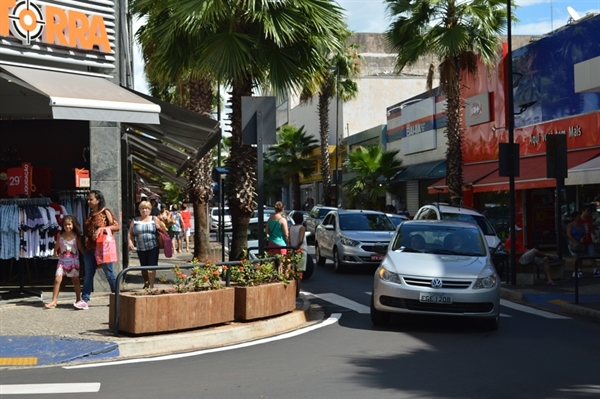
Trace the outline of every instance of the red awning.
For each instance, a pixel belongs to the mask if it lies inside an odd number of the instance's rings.
[[[515,190],[555,187],[556,180],[547,178],[546,155],[520,158],[520,176],[515,177]],[[509,177],[499,176],[497,170],[477,182],[473,186],[473,193],[500,191],[509,191]],[[569,169],[588,161],[600,154],[600,148],[582,150],[567,152],[567,166]]]
[[[491,162],[463,165],[463,184],[466,185],[473,184],[476,182],[489,175],[498,169],[498,161],[496,160]],[[446,179],[445,178],[428,187],[428,194],[447,193]]]

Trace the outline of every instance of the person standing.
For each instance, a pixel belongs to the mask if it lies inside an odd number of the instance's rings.
[[[140,262],[140,266],[154,266],[158,265],[159,251],[157,236],[157,231],[164,231],[159,219],[151,214],[152,205],[146,201],[142,201],[139,206],[141,216],[132,220],[128,232],[128,246],[130,250],[136,250]],[[155,271],[142,270],[142,274],[144,281],[144,288],[148,288],[152,289],[154,287],[155,275]]]
[[[291,246],[298,250],[302,250],[302,258],[301,262],[297,265],[297,269],[302,272],[306,270],[307,257],[308,255],[307,250],[306,229],[303,223],[304,219],[302,214],[299,212],[294,212],[293,217],[294,225],[291,226],[289,230],[290,242]]]
[[[151,212],[151,216],[159,216],[160,212],[158,205],[158,201],[156,199],[152,199],[151,198],[150,203],[152,206]]]
[[[581,241],[584,247],[583,255],[593,257],[595,256],[594,242],[598,240],[598,234],[594,228],[594,221],[592,215],[596,208],[590,205],[585,207],[581,212],[580,222],[583,227],[585,232],[582,241]],[[596,267],[594,270],[594,276],[596,277],[600,276]],[[589,262],[593,265],[595,265],[595,262],[592,258]],[[586,262],[582,260],[582,267],[584,262]]]
[[[191,213],[187,208],[185,204],[182,204],[180,213],[183,227],[183,231],[182,233],[184,236],[186,247],[186,252],[190,252],[189,249],[190,245],[189,245],[191,233]]]
[[[79,224],[73,215],[64,215],[62,222],[62,232],[60,233],[58,242],[55,248],[55,253],[58,257],[57,269],[56,269],[52,300],[44,305],[45,308],[51,309],[56,307],[63,276],[71,277],[76,295],[76,299],[75,303],[81,302],[81,290],[79,278],[80,271],[79,254],[86,252],[81,239],[82,230]]]
[[[178,213],[178,205],[173,203],[172,207],[171,216],[170,214],[172,224],[169,229],[169,233],[168,233],[172,240],[173,246],[173,253],[182,253],[182,241],[181,237],[182,227],[182,221],[181,216],[179,211]]]
[[[266,232],[268,235],[267,247],[270,254],[280,254],[285,255],[288,250],[277,247],[289,246],[289,238],[288,225],[285,217],[283,216],[284,206],[281,201],[277,201],[274,206],[275,212],[267,221],[266,228]]]
[[[81,300],[75,303],[74,307],[81,310],[87,310],[93,288],[93,281],[97,268],[102,268],[105,274],[109,284],[111,292],[114,293],[116,286],[116,276],[114,272],[112,263],[97,264],[95,255],[96,243],[96,239],[104,227],[109,227],[113,233],[120,230],[119,222],[114,215],[106,206],[104,196],[100,190],[91,190],[87,200],[90,211],[89,215],[85,222],[84,227],[85,246],[84,265],[85,274]]]
[[[410,214],[408,210],[407,211],[407,207],[406,203],[402,202],[400,205],[400,210],[398,210],[397,214],[401,216],[406,216],[404,217],[410,218]]]

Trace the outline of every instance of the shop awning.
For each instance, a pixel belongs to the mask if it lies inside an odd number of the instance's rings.
[[[165,164],[170,166],[177,170],[188,160],[189,156],[179,149],[166,145],[161,141],[140,134],[132,133],[128,133],[127,138],[130,153],[139,154],[143,155],[146,159]]]
[[[446,160],[438,160],[419,164],[410,165],[396,175],[391,181],[396,182],[415,180],[438,179],[446,175]]]
[[[150,160],[132,153],[131,158],[134,165],[135,166],[139,167],[159,176],[160,176],[169,181],[175,182],[183,187],[187,187],[187,180],[181,177],[176,176],[172,171],[160,165],[155,163]]]
[[[515,189],[519,190],[554,187],[556,183],[555,179],[547,179],[547,175],[546,156],[544,155],[529,157],[520,159],[520,176],[515,177]],[[499,176],[497,171],[475,183],[473,187],[473,192],[509,191],[509,177]],[[567,152],[567,165],[569,169],[582,164],[596,157],[600,154],[600,148],[573,151]]]
[[[463,165],[463,184],[466,185],[473,184],[476,182],[489,175],[498,169],[498,161],[488,162],[482,163]],[[428,194],[444,193],[447,192],[446,178],[443,179],[428,187]]]
[[[568,177],[565,181],[565,185],[573,185],[596,184],[600,184],[600,155],[590,160],[572,168],[568,170]]]
[[[125,126],[153,137],[160,140],[178,147],[192,152],[198,160],[205,155],[208,151],[218,144],[221,138],[221,130],[219,121],[209,117],[196,113],[132,90],[126,89],[155,104],[160,107],[160,124],[126,123]]]
[[[0,89],[3,99],[0,109],[0,119],[56,119],[123,122],[151,124],[159,123],[160,106],[102,77],[30,68],[8,65],[0,65]]]

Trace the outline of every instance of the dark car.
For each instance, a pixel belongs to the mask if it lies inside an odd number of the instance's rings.
[[[305,226],[308,233],[309,231],[312,235],[307,238],[309,245],[314,245],[314,239],[316,231],[316,227],[320,224],[328,213],[333,210],[337,210],[338,208],[320,205],[315,205],[311,210],[305,220]]]

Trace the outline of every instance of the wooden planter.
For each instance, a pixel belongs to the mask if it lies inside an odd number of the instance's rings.
[[[217,290],[182,293],[172,293],[157,295],[136,295],[132,293],[120,293],[119,308],[119,331],[136,335],[163,332],[168,332],[191,329],[234,321],[234,288],[229,288]],[[109,327],[114,329],[114,294],[110,294]]]
[[[247,287],[235,287],[235,320],[253,320],[277,315],[292,311],[296,308],[296,282],[295,280],[286,285],[283,283],[275,283],[257,286]]]

